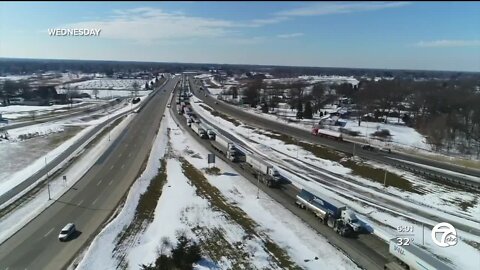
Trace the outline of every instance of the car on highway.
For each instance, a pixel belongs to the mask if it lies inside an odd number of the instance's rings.
[[[361,149],[362,148],[364,150],[371,151],[375,151],[376,149],[376,148],[370,145],[362,145]]]
[[[389,148],[384,147],[380,149],[380,151],[388,153],[391,153],[391,149]]]
[[[60,241],[64,241],[68,240],[71,235],[76,231],[76,228],[74,223],[68,223],[61,231],[58,237]]]

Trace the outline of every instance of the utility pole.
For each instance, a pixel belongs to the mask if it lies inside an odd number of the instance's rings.
[[[259,199],[259,179],[257,175],[257,199]]]
[[[48,196],[48,200],[51,200],[50,185],[49,177],[48,173],[47,164],[47,159],[45,156],[45,167],[47,170],[47,184]]]
[[[386,187],[387,174],[387,170],[385,170],[384,181],[384,187]]]
[[[299,153],[299,141],[300,140],[296,139],[297,149],[297,154],[296,158],[298,159]]]
[[[108,119],[109,125],[108,123],[109,128],[108,126],[109,130],[109,134],[108,132],[109,136],[109,141],[111,141],[111,137],[110,136],[111,131],[110,124],[111,126],[110,121],[110,116],[109,118],[110,115],[108,111],[107,112]]]

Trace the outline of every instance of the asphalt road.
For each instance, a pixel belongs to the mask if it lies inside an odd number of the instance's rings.
[[[231,116],[249,125],[269,130],[288,135],[306,142],[323,145],[336,150],[347,153],[353,153],[354,149],[354,144],[346,141],[341,142],[321,137],[314,136],[307,131],[289,125],[281,122],[268,119],[246,112],[241,109],[217,100],[209,95],[205,96],[205,91],[201,92],[198,85],[192,82],[195,80],[190,76],[190,85],[193,92],[196,96],[213,109]],[[476,189],[480,189],[480,182],[472,182],[465,178],[434,171],[412,164],[407,164],[400,161],[394,160],[392,158],[405,160],[419,164],[422,164],[469,175],[476,177],[480,177],[480,170],[465,168],[433,160],[429,160],[404,154],[397,152],[388,153],[380,152],[373,152],[361,149],[358,145],[355,148],[355,155],[378,162],[388,164],[410,170],[420,174],[425,174],[431,177],[448,179],[461,182],[467,185],[472,186]]]
[[[332,244],[343,252],[359,266],[365,269],[383,269],[385,263],[393,260],[393,256],[388,251],[388,246],[384,241],[373,235],[369,234],[363,234],[359,235],[355,238],[348,238],[342,237],[337,234],[330,228],[324,225],[310,212],[299,208],[295,205],[296,197],[299,190],[292,185],[282,185],[281,189],[275,188],[269,188],[262,184],[258,185],[257,180],[237,163],[232,163],[213,149],[208,140],[199,138],[193,130],[187,126],[186,119],[176,111],[175,101],[176,97],[172,101],[171,110],[176,122],[180,124],[183,130],[187,132],[201,144],[217,156],[234,168],[236,172],[243,176],[255,185],[259,186],[260,189],[297,216],[315,230],[322,235]],[[314,258],[304,258],[308,260]]]
[[[150,101],[136,114],[135,118],[90,169],[72,188],[39,215],[0,246],[0,269],[64,269],[84,246],[88,244],[99,231],[103,223],[109,218],[120,202],[139,173],[144,160],[148,157],[152,144],[161,121],[170,92],[176,84],[179,78],[168,80],[164,87],[153,93]],[[79,232],[69,242],[60,242],[57,237],[61,229],[69,222],[75,223]]]

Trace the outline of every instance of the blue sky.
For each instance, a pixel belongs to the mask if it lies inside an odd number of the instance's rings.
[[[480,71],[480,2],[474,2],[149,2],[0,2],[0,57],[112,60],[213,63],[285,65],[339,67]],[[48,28],[92,28],[101,29],[100,36],[82,37],[49,37]]]

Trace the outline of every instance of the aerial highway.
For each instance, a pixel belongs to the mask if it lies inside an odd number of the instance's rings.
[[[222,155],[217,155],[217,158],[220,158],[234,168],[236,172],[243,176],[271,197],[305,222],[311,227],[324,236],[332,244],[344,252],[357,264],[365,269],[382,269],[386,262],[393,260],[393,256],[388,251],[388,245],[376,236],[369,234],[361,234],[356,238],[347,238],[341,237],[330,228],[322,224],[317,217],[295,206],[296,195],[298,194],[298,189],[292,185],[282,185],[280,189],[276,188],[269,188],[262,184],[258,184],[258,181],[251,174],[246,171],[237,163],[232,163]],[[176,110],[175,101],[175,97],[171,106],[172,115],[174,119],[181,127],[184,132],[188,132],[195,140],[213,153],[216,153],[209,141],[200,139],[187,125],[186,120],[183,116],[180,116]],[[213,126],[213,123],[208,123]]]
[[[274,131],[279,133],[288,135],[306,142],[316,144],[320,144],[338,151],[357,155],[363,158],[398,167],[442,181],[453,182],[472,189],[480,189],[480,170],[461,167],[455,165],[396,152],[389,153],[385,152],[373,152],[361,149],[358,144],[354,150],[354,143],[343,141],[337,141],[312,135],[310,132],[290,125],[264,118],[242,110],[242,109],[221,101],[217,101],[214,97],[200,93],[199,84],[193,82],[196,80],[190,75],[189,80],[191,89],[194,94],[205,103],[217,111],[224,113],[249,125]],[[444,170],[467,175],[471,178],[468,178],[442,171],[436,171],[424,166],[417,166],[416,164],[439,168]],[[403,159],[408,162],[402,162]]]
[[[168,96],[178,82],[179,78],[168,79],[164,85],[152,93],[150,99],[138,112],[123,132],[111,144],[105,153],[99,158],[85,175],[70,189],[39,215],[11,237],[0,245],[0,269],[64,269],[82,248],[86,246],[101,229],[103,225],[125,196],[129,188],[141,171],[142,167],[149,154],[153,142],[164,114]],[[58,233],[70,221],[76,224],[78,232],[73,239],[67,242],[59,242]]]

